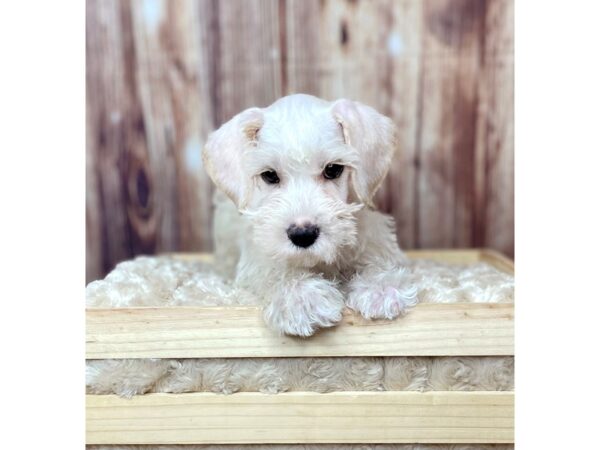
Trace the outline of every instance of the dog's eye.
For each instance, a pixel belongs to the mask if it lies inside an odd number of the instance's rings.
[[[277,174],[274,170],[269,170],[262,173],[261,174],[262,179],[268,184],[276,184],[280,182],[280,180]]]
[[[344,165],[334,164],[328,164],[323,171],[323,174],[324,178],[329,179],[335,179],[339,177],[342,173],[344,169]]]

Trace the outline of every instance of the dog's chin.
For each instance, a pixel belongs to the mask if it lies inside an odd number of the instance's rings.
[[[283,249],[279,249],[279,251],[270,255],[273,259],[279,263],[283,263],[291,267],[295,267],[309,269],[319,265],[326,264],[324,265],[332,264],[337,259],[337,252],[331,248],[323,248],[323,246],[316,245],[308,248],[300,248],[290,244]]]
[[[306,250],[301,250],[294,252],[287,257],[287,261],[290,266],[306,268],[311,268],[316,266],[321,263],[325,262],[324,259]]]

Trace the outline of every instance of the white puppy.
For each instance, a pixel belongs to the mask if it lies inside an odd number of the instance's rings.
[[[299,94],[282,98],[266,108],[250,108],[237,115],[210,135],[203,153],[205,166],[212,180],[230,198],[217,201],[215,216],[216,263],[236,265],[235,284],[265,298],[264,318],[271,327],[285,334],[309,336],[319,328],[332,326],[341,320],[344,304],[368,318],[395,318],[416,303],[416,288],[405,281],[404,256],[397,244],[393,219],[373,210],[372,198],[387,173],[396,147],[394,122],[369,107],[346,99],[329,102],[311,96]]]

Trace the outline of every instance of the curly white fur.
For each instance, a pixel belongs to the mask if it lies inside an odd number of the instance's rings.
[[[180,259],[169,256],[142,256],[120,263],[102,280],[91,282],[86,288],[86,307],[97,308],[140,306],[205,306],[256,305],[260,304],[260,298],[218,274],[218,259],[213,263]],[[422,303],[448,303],[465,302],[514,303],[514,277],[485,263],[479,263],[468,265],[454,265],[427,260],[417,260],[405,262],[406,272],[403,274],[416,289],[418,301]]]

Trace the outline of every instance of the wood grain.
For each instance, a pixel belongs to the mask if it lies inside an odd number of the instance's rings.
[[[121,5],[118,0],[89,1],[86,10],[86,54],[87,129],[87,139],[86,203],[87,245],[87,276],[88,280],[105,274],[118,261],[128,258],[131,254],[131,238],[127,218],[126,183],[126,162],[128,145],[139,137],[131,124],[135,119],[137,113],[133,104],[132,95],[136,89],[131,82],[129,66],[126,56],[129,45],[129,24],[123,23]],[[98,253],[98,239],[102,252]]]
[[[514,262],[499,252],[489,249],[483,249],[480,253],[480,261],[491,265],[497,269],[504,272],[514,275],[515,271]]]
[[[341,323],[336,327],[319,331],[315,336],[305,339],[279,335],[267,327],[262,318],[260,307],[217,307],[205,308],[189,307],[153,308],[87,309],[86,314],[86,359],[125,358],[197,358],[252,357],[391,356],[421,356],[514,355],[514,313],[512,304],[420,304],[404,317],[391,321],[370,321],[350,312],[345,313]]]
[[[111,395],[86,395],[86,444],[164,444],[321,443],[512,443],[514,439],[514,394],[510,392],[389,392],[340,392],[325,394],[298,392],[273,395],[257,393],[240,393],[229,395],[206,393],[172,394],[149,394],[126,399]]]
[[[484,262],[503,272],[510,274],[514,274],[514,262],[504,255],[496,251],[489,249],[429,249],[427,250],[410,250],[405,252],[410,259],[426,259],[449,264],[468,265]],[[209,253],[171,253],[170,255],[176,258],[191,261],[197,260],[211,263],[213,259],[213,255]]]
[[[169,251],[210,251],[212,247],[211,184],[202,167],[199,152],[210,131],[249,106],[265,106],[284,94],[304,92],[330,99],[345,97],[365,102],[393,118],[399,129],[400,148],[376,201],[380,209],[394,216],[400,244],[405,248],[490,247],[512,256],[514,243],[513,58],[513,0],[280,0],[158,0],[146,2],[127,0],[88,0],[86,17],[87,139],[86,247],[87,281],[102,277],[118,262],[136,255]]]
[[[513,34],[514,6],[512,1],[507,0],[491,1],[486,11],[486,36],[483,56],[485,63],[479,85],[480,113],[478,117],[481,137],[477,144],[477,151],[484,157],[484,166],[478,169],[478,173],[483,174],[485,185],[475,191],[483,194],[484,198],[477,210],[482,211],[481,217],[483,222],[476,227],[482,235],[477,241],[476,245],[485,245],[512,256],[514,251],[514,119],[514,38]]]
[[[244,109],[255,106],[264,107],[282,96],[280,63],[281,59],[279,17],[279,0],[245,0],[243,1],[219,1],[214,3],[218,22],[219,52],[213,55],[217,79],[215,86],[215,125],[219,126]]]
[[[177,0],[156,3],[157,10],[150,16],[147,3],[135,2],[131,4],[136,78],[142,113],[142,126],[147,140],[140,149],[130,148],[129,190],[134,201],[129,202],[128,217],[135,235],[143,244],[140,252],[162,251],[173,248],[204,250],[210,248],[211,242],[205,231],[211,231],[211,219],[206,213],[211,207],[211,183],[201,166],[201,149],[207,135],[214,127],[209,88],[207,38],[202,32],[209,27],[209,20],[202,9],[208,3],[189,0]],[[139,208],[145,196],[149,197],[148,208]]]
[[[484,34],[483,22],[485,3],[478,0],[439,0],[424,2],[423,17],[424,22],[420,98],[420,109],[419,158],[422,163],[418,181],[419,197],[417,247],[466,247],[471,246],[473,205],[474,155],[476,132],[475,121],[477,109],[477,80],[480,65],[479,56]]]

